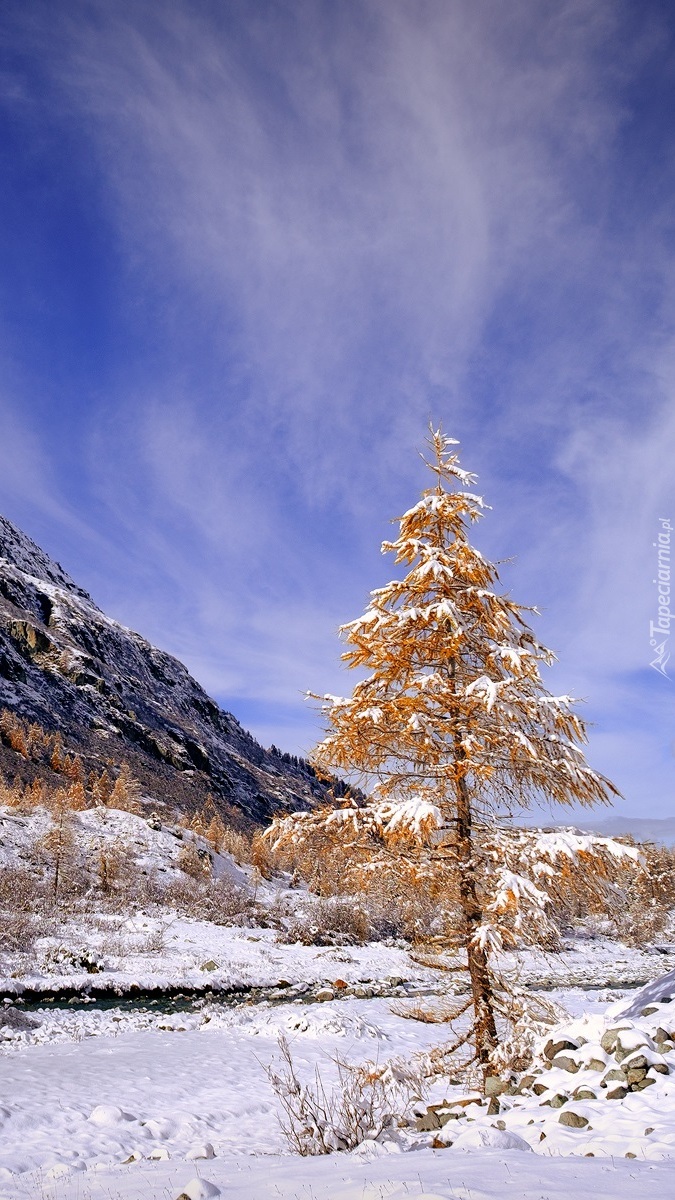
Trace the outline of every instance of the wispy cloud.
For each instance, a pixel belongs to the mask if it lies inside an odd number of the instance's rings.
[[[407,506],[425,480],[416,452],[430,416],[460,436],[494,510],[477,536],[494,557],[518,554],[504,576],[518,598],[542,605],[541,634],[562,652],[558,680],[591,696],[603,721],[594,745],[608,745],[630,699],[652,705],[641,640],[649,592],[649,549],[655,509],[672,494],[674,273],[668,248],[666,167],[642,192],[631,174],[632,91],[669,35],[658,16],[602,0],[569,0],[558,5],[389,0],[346,5],[289,0],[278,4],[89,3],[36,7],[38,20],[12,9],[12,37],[40,62],[51,107],[97,174],[95,202],[118,241],[117,311],[125,350],[77,417],[83,486],[93,502],[92,524],[109,545],[91,557],[91,582],[120,615],[184,656],[211,689],[235,704],[260,700],[259,729],[274,729],[274,708],[296,722],[303,687],[339,687],[334,629],[391,570],[376,552],[388,519]],[[654,713],[652,758],[668,738],[667,719]],[[662,765],[650,775],[654,789],[665,787]],[[309,717],[300,740],[312,740]]]

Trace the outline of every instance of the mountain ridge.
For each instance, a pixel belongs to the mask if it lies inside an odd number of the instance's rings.
[[[7,518],[0,516],[0,706],[48,729],[62,729],[89,769],[106,764],[114,770],[127,760],[147,794],[191,811],[209,796],[223,808],[259,822],[282,810],[310,807],[326,795],[326,785],[317,779],[309,763],[262,748],[231,713],[221,710],[180,661],[106,615],[61,566]],[[0,770],[26,775],[27,768],[6,745],[0,755]]]

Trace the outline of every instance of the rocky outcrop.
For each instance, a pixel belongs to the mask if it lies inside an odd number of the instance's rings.
[[[0,516],[0,706],[52,731],[60,730],[68,747],[77,751],[88,770],[128,762],[146,792],[158,800],[191,810],[201,805],[209,794],[220,807],[234,809],[259,822],[278,811],[309,807],[326,793],[306,762],[262,748],[233,715],[220,709],[180,662],[106,616],[60,566],[10,522]],[[0,754],[0,771],[30,779],[29,767],[15,751],[4,745]]]

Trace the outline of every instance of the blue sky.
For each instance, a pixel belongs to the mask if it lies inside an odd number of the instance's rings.
[[[392,575],[378,544],[427,482],[417,453],[430,418],[462,441],[462,456],[492,508],[475,542],[497,560],[514,598],[542,609],[536,632],[560,656],[547,685],[585,698],[584,714],[593,724],[588,758],[624,791],[623,813],[667,816],[675,812],[675,652],[666,678],[650,668],[649,623],[656,611],[655,550],[660,518],[675,519],[675,31],[672,5],[618,0],[255,0],[175,0],[166,5],[135,0],[6,0],[0,13],[2,190],[0,202],[0,509],[59,559],[107,612],[182,658],[209,691],[266,742],[306,753],[320,734],[320,721],[301,693],[350,690],[340,663],[336,626],[362,612],[369,591]]]

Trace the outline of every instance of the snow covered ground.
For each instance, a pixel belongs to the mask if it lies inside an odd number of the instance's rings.
[[[308,1159],[290,1157],[277,1121],[277,1104],[264,1068],[279,1057],[278,1035],[287,1037],[298,1072],[309,1081],[317,1068],[328,1087],[335,1083],[335,1054],[353,1063],[409,1061],[445,1040],[445,1027],[404,1019],[399,1013],[414,1001],[352,996],[334,1001],[246,1004],[233,1008],[208,1000],[195,1010],[170,1013],[128,1008],[47,1008],[25,1014],[39,1025],[6,1038],[0,1064],[0,1199],[33,1198],[60,1200],[172,1199],[198,1177],[218,1188],[222,1196],[360,1200],[393,1197],[478,1199],[497,1196],[541,1200],[575,1191],[581,1196],[615,1197],[627,1186],[634,1197],[675,1195],[675,1052],[671,1055],[673,1075],[659,1075],[653,1086],[618,1103],[601,1098],[572,1106],[590,1122],[583,1130],[560,1125],[560,1112],[533,1094],[504,1098],[499,1117],[476,1105],[467,1107],[467,1115],[436,1133],[417,1132],[413,1123],[351,1153]],[[671,1015],[668,1003],[646,1018],[640,1015],[645,1006],[662,999],[675,977],[642,994],[631,992],[608,1006],[609,994],[566,988],[549,995],[571,1014],[562,1036],[584,1035],[595,1046],[605,1027],[633,1023],[644,1040]],[[467,1095],[464,1087],[438,1080],[419,1107]],[[553,1067],[544,1077],[554,1090],[580,1079]],[[7,1005],[10,1011],[23,1016],[21,1005]]]
[[[124,916],[103,909],[69,917],[36,943],[32,953],[6,952],[0,959],[5,1000],[0,1011],[0,1200],[174,1200],[184,1192],[192,1200],[218,1194],[237,1200],[494,1200],[549,1200],[564,1196],[613,1200],[628,1189],[631,1199],[675,1196],[675,1043],[662,1035],[675,1032],[675,973],[640,993],[634,985],[661,976],[675,964],[668,946],[641,952],[600,938],[572,940],[561,955],[526,953],[503,964],[519,984],[539,986],[569,1013],[557,1036],[567,1043],[567,1066],[541,1058],[537,1089],[499,1098],[499,1113],[477,1103],[457,1107],[467,1087],[438,1077],[401,1124],[355,1150],[311,1159],[291,1155],[278,1123],[278,1103],[264,1068],[279,1060],[279,1036],[287,1038],[299,1077],[310,1082],[318,1072],[329,1090],[336,1082],[336,1055],[350,1063],[411,1063],[448,1039],[447,1026],[406,1019],[422,993],[441,998],[464,987],[461,976],[419,965],[400,943],[329,947],[287,944],[274,927],[222,926],[155,910]],[[148,867],[172,870],[179,838],[165,829],[148,836],[140,817],[80,813],[82,837],[118,837],[120,826]],[[637,1074],[650,1080],[643,1089],[609,1100],[603,1075],[623,1068],[605,1035],[622,1024],[624,1039],[647,1063]],[[2,824],[4,861],[15,864],[36,830],[10,820]],[[454,1117],[435,1130],[418,1129],[416,1119],[443,1102]],[[38,996],[92,991],[109,999],[61,1004]],[[222,856],[217,868],[250,883],[250,872]],[[262,883],[265,902],[272,904],[279,889]],[[202,993],[201,998],[176,999],[176,989]],[[576,1113],[576,1125],[560,1121],[564,1113]],[[170,998],[156,1002],[161,988],[172,990]]]
[[[278,1056],[278,1034],[286,1034],[299,1072],[309,1079],[317,1066],[328,1085],[335,1080],[335,1053],[352,1061],[410,1059],[442,1041],[443,1028],[396,1017],[387,999],[353,999],[317,1004],[254,1005],[233,1010],[216,1005],[167,1018],[136,1014],[52,1011],[43,1019],[50,1036],[41,1044],[16,1044],[2,1059],[0,1094],[0,1197],[52,1197],[65,1200],[144,1196],[151,1200],[176,1197],[195,1176],[210,1181],[226,1197],[345,1198],[384,1197],[541,1198],[568,1194],[571,1187],[581,1196],[616,1197],[627,1186],[634,1197],[675,1194],[675,1085],[664,1075],[655,1086],[616,1105],[606,1099],[574,1106],[581,1112],[592,1112],[592,1131],[560,1126],[558,1110],[540,1106],[540,1097],[514,1097],[498,1119],[474,1105],[475,1118],[452,1123],[454,1146],[431,1150],[432,1135],[407,1128],[351,1153],[311,1159],[289,1158],[276,1118],[276,1102],[263,1068]],[[580,991],[566,994],[568,1007],[579,1015],[571,1028],[600,1028],[606,1002]],[[436,1087],[438,1100],[466,1094],[461,1087],[444,1084]]]

